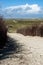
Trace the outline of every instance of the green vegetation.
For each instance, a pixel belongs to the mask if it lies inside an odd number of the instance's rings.
[[[43,19],[6,19],[5,22],[7,24],[8,28],[8,32],[16,32],[16,30],[23,27],[27,27],[28,26],[37,24],[38,25],[42,22],[43,24]]]

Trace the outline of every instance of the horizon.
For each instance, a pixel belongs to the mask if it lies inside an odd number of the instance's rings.
[[[24,18],[28,19],[29,17],[29,19],[36,18],[34,19],[43,18],[43,0],[35,0],[37,1],[33,0],[18,0],[20,1],[16,0],[0,0],[0,14],[5,18],[15,18],[26,19]]]

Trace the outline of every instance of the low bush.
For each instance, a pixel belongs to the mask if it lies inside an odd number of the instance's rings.
[[[1,16],[0,19],[0,49],[1,49],[5,46],[7,39],[7,28],[5,24],[5,22]]]
[[[28,27],[25,28],[25,27],[17,30],[17,33],[20,33],[27,36],[27,35],[32,36],[39,36],[43,37],[43,23],[38,24],[40,25],[32,25]]]

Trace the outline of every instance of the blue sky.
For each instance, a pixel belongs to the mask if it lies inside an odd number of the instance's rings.
[[[6,18],[43,18],[43,0],[0,0],[0,14],[1,14]]]

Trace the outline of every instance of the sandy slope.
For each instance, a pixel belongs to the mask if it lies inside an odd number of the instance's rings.
[[[15,40],[16,40],[16,42],[17,44],[22,46],[22,48],[21,49],[17,49],[18,51],[21,50],[21,51],[17,53],[13,53],[12,55],[9,55],[9,57],[5,59],[0,60],[0,65],[43,65],[43,36],[42,38],[40,37],[34,36],[36,37],[29,36],[25,36],[21,34],[15,33],[8,33],[9,36]]]

